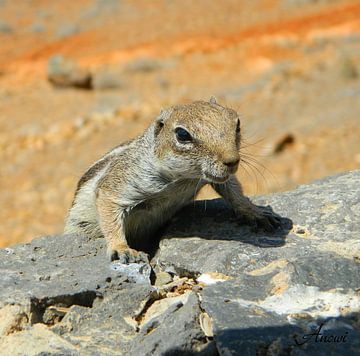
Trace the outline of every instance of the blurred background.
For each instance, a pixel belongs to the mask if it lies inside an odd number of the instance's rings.
[[[245,151],[249,161],[240,168],[238,175],[249,195],[283,191],[324,176],[360,167],[360,2],[329,0],[227,0],[219,1],[197,0],[137,1],[113,0],[0,0],[0,247],[26,241],[38,236],[60,232],[78,180],[90,164],[115,145],[140,133],[155,117],[162,107],[216,96],[221,104],[229,106],[241,112]],[[200,198],[216,196],[208,189],[201,192]]]

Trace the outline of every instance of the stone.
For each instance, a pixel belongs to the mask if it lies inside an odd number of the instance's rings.
[[[166,309],[166,312],[154,317],[141,328],[139,334],[133,341],[129,352],[134,355],[174,354],[191,354],[195,352],[201,352],[206,350],[209,346],[209,342],[201,328],[198,320],[198,316],[200,312],[200,308],[197,297],[194,293],[190,293],[186,299],[182,301],[177,301],[171,305],[172,307]]]
[[[161,62],[158,60],[154,58],[146,57],[142,57],[134,60],[130,62],[126,65],[125,70],[127,72],[139,72],[148,73],[153,72],[161,68],[162,66]]]
[[[160,272],[156,274],[155,285],[156,286],[161,286],[169,283],[172,282],[172,278],[170,274],[169,273],[164,271],[165,272]]]
[[[55,55],[50,57],[48,61],[48,79],[54,86],[61,87],[72,87],[86,89],[92,89],[92,75],[87,69],[79,67],[74,61],[61,55]]]
[[[149,264],[143,263],[137,263],[123,264],[118,262],[120,261],[115,261],[111,263],[111,269],[120,273],[123,275],[127,276],[127,278],[133,282],[138,283],[146,283],[150,284],[150,280],[151,268]]]
[[[0,21],[0,33],[7,34],[9,34],[13,32],[14,30],[12,26],[6,22],[1,20]]]
[[[60,322],[51,327],[54,332],[80,349],[86,354],[93,354],[95,351],[105,355],[126,355],[129,351],[129,341],[136,337],[138,333],[133,324],[129,323],[128,320],[132,320],[136,318],[152,295],[152,291],[151,287],[145,285],[129,284],[113,293],[110,290],[97,300],[91,308],[77,305],[72,306],[71,309]]]
[[[11,305],[9,304],[4,306],[4,307],[0,309],[0,337],[8,335],[16,331],[22,330],[28,323],[28,318],[26,314],[19,305]]]
[[[352,80],[358,78],[359,74],[356,66],[354,62],[351,58],[344,56],[339,60],[340,73],[341,75],[344,79]]]
[[[31,32],[36,33],[42,33],[44,32],[46,27],[45,26],[43,23],[42,23],[37,22],[33,23],[30,27]]]
[[[212,337],[214,336],[213,329],[213,324],[212,320],[209,315],[205,312],[201,312],[203,313],[200,313],[199,318],[200,325],[206,337]]]
[[[170,67],[175,65],[175,61],[172,59],[165,61],[156,58],[148,57],[140,57],[131,61],[125,66],[124,71],[127,72],[132,73],[136,72],[145,73],[149,73],[157,71],[165,67]]]
[[[96,71],[93,75],[93,88],[96,90],[117,89],[125,87],[124,81],[119,70],[109,68],[107,69],[103,69]]]
[[[164,316],[170,314],[175,310],[180,308],[186,304],[189,297],[189,293],[186,293],[179,296],[170,298],[163,298],[155,301],[146,309],[141,317],[137,316],[138,324],[140,330],[148,330],[153,327],[155,323],[159,324],[158,320],[160,317],[164,320]]]
[[[300,187],[292,191],[253,198],[257,204],[266,206],[282,216],[282,227],[272,234],[259,231],[255,233],[240,223],[222,199],[196,202],[185,208],[164,228],[159,246],[150,263],[136,263],[127,265],[107,260],[105,239],[93,239],[80,235],[63,235],[43,237],[26,244],[0,250],[0,347],[4,354],[127,355],[177,354],[222,355],[286,354],[297,355],[316,354],[321,355],[336,354],[357,355],[360,348],[360,299],[358,294],[360,281],[359,267],[360,255],[359,227],[360,213],[360,170],[329,177]]]
[[[31,356],[36,355],[72,355],[80,355],[75,346],[68,342],[51,331],[43,324],[36,324],[29,328],[29,329],[17,332],[10,335],[5,338],[0,339],[0,345],[1,353],[5,355],[12,355],[16,356],[27,355]]]
[[[61,24],[56,31],[56,37],[59,38],[63,38],[71,36],[77,34],[80,30],[78,25],[70,23],[66,23],[68,24]]]
[[[208,273],[204,273],[200,275],[197,279],[198,282],[205,285],[209,285],[221,282],[232,279],[232,277],[227,276],[221,273],[215,272],[210,272]]]

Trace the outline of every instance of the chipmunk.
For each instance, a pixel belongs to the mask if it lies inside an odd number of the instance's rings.
[[[201,187],[208,184],[229,204],[242,221],[268,231],[273,231],[281,225],[280,217],[253,204],[243,193],[242,187],[235,176],[240,160],[241,131],[239,115],[232,109],[219,105],[213,97],[209,102],[201,101],[176,106],[163,110],[143,134],[132,140],[114,148],[89,168],[78,183],[73,203],[68,215],[64,233],[82,233],[92,237],[105,237],[107,244],[107,253],[110,260],[120,259],[123,264],[147,260],[147,254],[129,247],[150,237],[179,210],[192,201]]]

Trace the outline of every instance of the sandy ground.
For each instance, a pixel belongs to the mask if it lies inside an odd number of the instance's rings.
[[[140,133],[154,118],[162,107],[216,96],[220,102],[236,109],[241,113],[244,139],[242,152],[248,163],[241,167],[238,174],[248,194],[259,194],[290,189],[297,185],[334,173],[357,168],[360,164],[360,1],[346,1],[265,0],[259,1],[117,1],[113,0],[49,1],[42,0],[22,1],[0,0],[0,204],[0,246],[5,246],[62,230],[64,218],[72,199],[77,180],[90,164],[113,146]],[[54,87],[48,80],[48,62],[51,56],[62,54],[90,71],[97,84],[93,90]],[[210,189],[204,189],[199,197],[215,197]]]

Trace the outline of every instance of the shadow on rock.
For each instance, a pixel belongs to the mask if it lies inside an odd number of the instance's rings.
[[[223,328],[216,330],[214,336],[217,352],[212,349],[207,348],[197,353],[186,353],[186,350],[173,349],[168,351],[166,355],[180,355],[182,351],[186,354],[209,355],[223,354],[242,355],[267,355],[271,354],[282,355],[288,354],[295,355],[354,355],[358,354],[359,346],[359,331],[354,329],[351,324],[357,315],[346,317],[313,320],[308,326],[293,325],[289,324],[238,328]]]
[[[272,247],[283,246],[287,235],[292,228],[293,224],[291,220],[281,216],[281,227],[271,233],[262,230],[254,231],[240,220],[222,199],[196,201],[192,204],[182,209],[172,220],[164,232],[163,237],[167,238],[176,237],[200,237],[208,240],[237,241],[250,244],[261,247]],[[263,208],[274,214],[272,207],[268,206]]]

